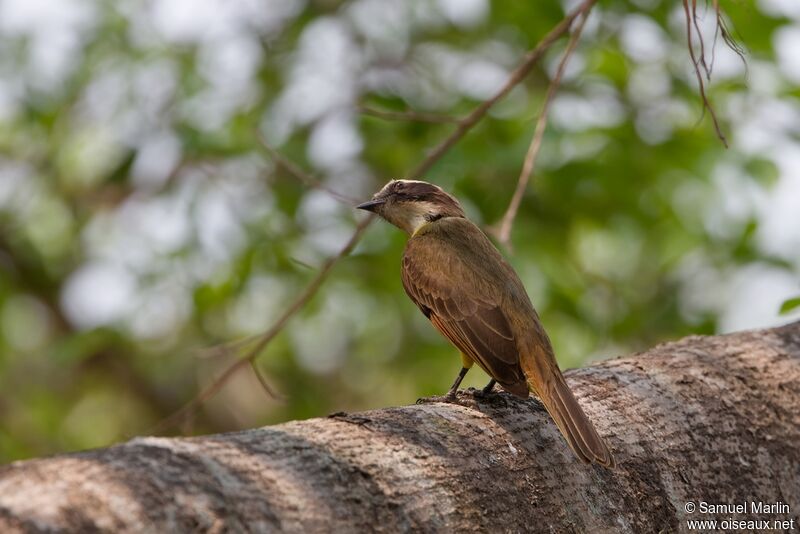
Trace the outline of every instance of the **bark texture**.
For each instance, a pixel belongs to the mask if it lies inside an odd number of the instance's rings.
[[[567,373],[567,379],[586,412],[613,448],[619,468],[613,471],[578,463],[538,401],[516,399],[506,393],[480,400],[462,393],[462,405],[433,403],[333,416],[228,434],[176,439],[145,437],[105,449],[15,463],[0,468],[0,531],[217,532],[447,532],[470,531],[519,532],[670,532],[686,530],[686,518],[796,519],[800,510],[800,322],[780,328],[714,337],[691,337],[638,354]],[[683,507],[688,503],[783,502],[791,511],[780,514],[686,514]]]

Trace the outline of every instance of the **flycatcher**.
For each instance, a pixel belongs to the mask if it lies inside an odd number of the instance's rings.
[[[532,390],[538,396],[575,454],[583,461],[613,467],[614,459],[606,443],[598,434],[570,390],[557,364],[550,341],[517,274],[482,231],[467,219],[458,201],[439,187],[423,181],[393,180],[358,208],[373,212],[410,235],[402,260],[402,281],[405,291],[438,331],[461,351],[462,368],[447,395],[453,399],[463,378],[475,362],[492,378],[483,393],[491,392],[496,382],[517,397],[526,398]]]

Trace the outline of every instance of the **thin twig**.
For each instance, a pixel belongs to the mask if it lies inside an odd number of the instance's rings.
[[[304,183],[309,187],[323,191],[329,194],[337,200],[351,207],[357,204],[358,200],[338,192],[330,188],[319,180],[304,171],[292,162],[286,158],[278,151],[268,143],[260,131],[256,131],[257,138],[261,146],[276,163],[287,171],[300,181]]]
[[[709,70],[712,71],[715,63],[716,53],[716,47],[720,33],[719,15],[719,11],[718,0],[713,0],[713,5],[716,12],[715,19],[715,29],[712,43],[711,52],[711,57],[709,65]],[[709,80],[710,83],[710,77]]]
[[[258,367],[255,358],[249,360],[252,369],[259,382],[266,393],[270,398],[274,400],[276,399],[282,402],[285,402],[286,398],[285,396],[279,393],[275,392],[271,386],[268,383]]]
[[[215,358],[226,355],[232,352],[240,350],[256,341],[261,336],[258,334],[254,334],[243,338],[203,347],[195,349],[195,356],[200,359],[208,359]]]
[[[241,352],[246,347],[256,342],[261,338],[261,334],[257,334],[241,339],[204,348],[198,350],[197,358],[213,358],[230,355],[237,352]],[[285,402],[286,396],[275,391],[269,384],[256,364],[255,359],[251,359],[250,362],[252,370],[267,395],[270,399]]]
[[[511,230],[525,191],[528,185],[542,142],[548,119],[549,108],[558,89],[567,64],[576,47],[590,12],[586,11],[578,23],[563,54],[554,76],[549,85],[536,126],[534,134],[525,157],[524,163],[514,193],[496,234],[499,242],[510,249],[510,238]]]
[[[255,359],[274,337],[278,335],[288,322],[315,294],[339,260],[350,253],[360,239],[363,233],[375,217],[371,215],[362,220],[358,225],[346,245],[334,256],[328,259],[322,266],[317,274],[304,290],[289,306],[273,325],[261,335],[255,346],[242,357],[228,367],[210,384],[205,387],[200,393],[178,410],[157,424],[149,433],[159,433],[182,421],[218,392],[231,376]]]
[[[713,5],[716,15],[716,22],[717,30],[722,36],[724,43],[739,57],[743,64],[745,69],[745,78],[747,78],[749,74],[749,68],[745,57],[746,51],[733,37],[726,21],[718,0],[713,0]]]
[[[692,36],[692,17],[689,5],[689,0],[682,0],[686,20],[687,40],[690,57],[692,61],[694,70],[699,86],[699,90],[704,108],[708,110],[718,137],[726,148],[728,148],[728,142],[722,131],[715,112],[705,92],[705,86],[701,72],[700,65],[693,49]],[[698,36],[702,41],[702,35]]]
[[[224,370],[220,376],[180,409],[161,421],[152,429],[151,433],[160,432],[177,424],[194,414],[198,408],[217,393],[231,376],[255,358],[282,329],[292,316],[304,306],[314,295],[336,264],[353,249],[374,217],[370,215],[359,224],[343,249],[335,256],[326,261],[317,275],[277,321],[263,334],[257,340],[256,346],[233,364]],[[424,159],[408,176],[412,179],[419,178],[431,167],[458,141],[485,116],[489,109],[521,82],[548,48],[567,31],[575,18],[589,9],[598,0],[587,0],[566,16],[528,53],[503,86],[495,95],[480,104],[466,117],[459,122],[455,131],[432,150]],[[264,147],[273,157],[296,177],[315,188],[324,188],[317,180],[302,171],[295,173],[292,169],[300,170],[284,158],[259,136]]]
[[[710,82],[711,74],[711,67],[706,62],[705,55],[706,57],[704,39],[699,23],[697,12],[697,0],[692,0],[691,11],[692,9],[692,21],[697,34],[700,48],[700,57],[699,61],[706,75],[707,80]]]
[[[516,68],[503,86],[491,97],[476,107],[472,112],[459,122],[455,131],[436,146],[422,162],[408,174],[407,179],[419,179],[456,143],[482,119],[491,107],[510,92],[517,85],[522,81],[551,45],[567,32],[572,22],[576,17],[590,9],[597,0],[586,0],[563,19],[527,54],[520,65]]]
[[[458,123],[461,119],[453,116],[442,114],[423,112],[419,112],[411,110],[400,111],[381,110],[361,105],[357,108],[360,113],[378,118],[388,120],[403,121],[418,122],[438,124],[447,123]]]

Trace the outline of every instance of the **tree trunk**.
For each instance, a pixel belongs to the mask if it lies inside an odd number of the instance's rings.
[[[567,379],[583,407],[614,451],[618,466],[614,471],[578,463],[539,402],[501,394],[478,400],[466,393],[458,396],[463,405],[432,403],[321,418],[228,434],[189,438],[140,438],[109,448],[15,463],[0,468],[0,532],[74,531],[153,532],[211,531],[364,532],[440,531],[543,532],[668,532],[688,530],[688,519],[793,520],[797,530],[800,499],[800,322],[779,328],[714,337],[691,337],[638,354],[566,373]],[[745,508],[708,512],[701,502]],[[754,503],[770,504],[774,507],[760,514]]]

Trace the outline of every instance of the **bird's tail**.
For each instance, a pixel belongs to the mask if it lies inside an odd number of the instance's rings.
[[[530,389],[538,395],[550,415],[554,421],[570,447],[581,460],[588,463],[596,463],[608,468],[615,468],[615,462],[612,454],[605,440],[599,436],[593,425],[583,411],[567,384],[557,365],[553,362],[552,366],[546,364],[535,373],[526,372]]]

